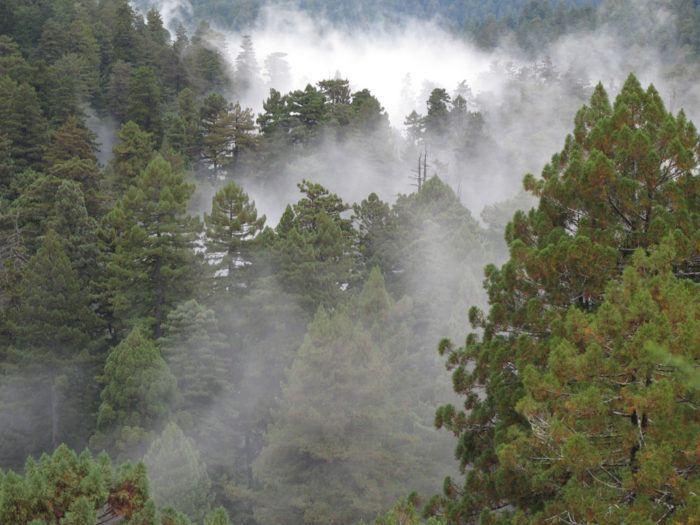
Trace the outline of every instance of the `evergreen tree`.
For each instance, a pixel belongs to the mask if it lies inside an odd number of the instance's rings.
[[[250,201],[248,196],[241,187],[233,182],[229,183],[216,193],[212,199],[212,208],[210,216],[205,214],[204,219],[206,227],[206,245],[209,258],[215,262],[215,278],[224,282],[223,289],[225,290],[236,283],[234,272],[250,263],[245,256],[245,248],[258,234],[264,226],[265,216],[258,218],[255,203]]]
[[[157,154],[114,208],[104,219],[103,237],[107,243],[108,301],[115,317],[125,323],[147,322],[152,329],[156,339],[162,335],[161,325],[170,310],[194,289],[198,258],[194,251],[194,243],[201,226],[197,219],[186,214],[187,203],[194,189],[191,185],[185,183],[181,174],[174,173],[167,161]]]
[[[639,249],[619,281],[612,281],[606,288],[604,301],[594,314],[588,316],[573,306],[558,327],[548,360],[548,370],[538,370],[532,364],[525,368],[523,376],[524,395],[515,409],[528,420],[532,432],[512,436],[514,440],[497,451],[504,471],[525,471],[532,481],[531,490],[549,495],[544,511],[536,520],[566,515],[577,521],[660,521],[686,522],[700,510],[696,489],[700,481],[688,452],[697,448],[700,441],[700,419],[695,408],[700,377],[694,365],[700,357],[700,331],[699,326],[700,284],[673,277],[669,263],[674,257],[673,250],[663,245],[649,256]]]
[[[41,168],[44,146],[46,141],[47,123],[43,115],[36,92],[33,87],[26,83],[20,84],[6,76],[0,78],[0,126],[10,143],[10,155],[18,172],[26,167]]]
[[[454,371],[454,391],[466,397],[463,411],[448,405],[438,411],[435,423],[448,428],[460,437],[457,453],[463,469],[470,467],[463,489],[451,480],[445,483],[446,495],[441,504],[448,518],[464,522],[511,504],[528,516],[544,510],[547,500],[559,500],[559,491],[537,490],[539,479],[531,479],[527,471],[515,471],[502,453],[538,431],[517,407],[523,406],[526,390],[524,379],[544,370],[559,351],[561,326],[571,306],[594,313],[601,307],[607,282],[618,279],[636,248],[650,249],[665,239],[670,239],[671,262],[678,277],[694,277],[698,251],[698,177],[694,170],[697,165],[698,135],[681,111],[676,118],[667,112],[653,85],[644,92],[636,79],[630,75],[613,107],[601,85],[596,88],[589,105],[577,112],[573,136],[567,138],[564,149],[544,168],[541,181],[526,175],[525,185],[540,197],[538,208],[527,213],[517,212],[506,233],[511,259],[500,269],[490,265],[486,270],[486,286],[491,307],[487,315],[473,309],[470,316],[473,326],[483,329],[483,336],[469,335],[463,348],[453,349],[448,341],[442,342],[440,350],[449,352],[448,365]],[[590,370],[604,375],[604,369]],[[572,440],[572,448],[582,441]]]
[[[259,84],[259,67],[253,46],[251,37],[248,35],[243,35],[239,53],[236,58],[235,88],[239,96],[244,96]]]
[[[95,135],[88,129],[80,125],[72,114],[59,129],[51,134],[52,142],[43,157],[50,173],[59,179],[75,181],[79,184],[89,210],[92,216],[99,216],[102,206],[99,190],[101,181],[101,175],[97,164],[95,139]]]
[[[145,448],[163,427],[172,412],[172,404],[177,400],[176,381],[155,345],[146,335],[141,328],[136,327],[121,343],[110,351],[106,361],[101,381],[104,385],[101,395],[102,401],[97,414],[97,430],[90,440],[91,447],[98,449],[107,449],[118,457],[138,457],[145,452]]]
[[[193,441],[185,436],[180,428],[174,423],[169,423],[158,438],[151,444],[143,460],[148,469],[152,493],[155,502],[160,505],[169,505],[193,519],[200,522],[210,510],[212,501],[211,484],[205,467],[200,460],[198,451]]]
[[[56,233],[57,239],[78,277],[86,288],[92,285],[91,281],[97,277],[99,252],[97,233],[97,222],[89,216],[84,197],[79,185],[72,181],[62,181],[55,195],[55,204],[53,213],[46,221],[48,227]]]
[[[137,516],[150,505],[148,482],[143,464],[132,465],[128,463],[115,470],[108,456],[103,453],[95,459],[86,451],[79,455],[62,444],[52,455],[45,454],[37,461],[30,457],[26,463],[23,477],[10,470],[4,477],[0,471],[0,522],[10,525],[37,523],[71,525],[89,525],[116,518],[123,519],[130,523],[144,523],[155,525],[155,520],[148,522],[138,521]]]
[[[251,109],[242,110],[238,102],[234,105],[228,103],[220,95],[212,94],[204,100],[200,110],[202,139],[201,155],[213,168],[215,176],[219,176],[219,169],[231,166],[234,170],[243,152],[255,147],[256,139],[253,133],[255,127]]]
[[[98,321],[90,306],[90,300],[69,260],[62,250],[55,234],[49,230],[36,254],[28,261],[20,286],[21,305],[10,316],[14,343],[19,351],[16,363],[27,372],[32,371],[34,395],[27,399],[26,416],[37,409],[36,402],[43,408],[32,416],[31,440],[35,445],[34,453],[55,448],[62,441],[79,444],[90,430],[91,420],[84,415],[90,412],[93,393],[90,383],[93,365],[89,350],[94,349],[99,327]]]
[[[280,234],[274,247],[276,260],[280,270],[278,276],[288,292],[296,295],[311,312],[320,304],[333,306],[353,279],[352,271],[354,264],[355,256],[352,249],[354,234],[351,221],[340,215],[349,208],[337,195],[331,193],[319,184],[304,181],[297,185],[306,196],[294,205],[294,211],[288,210],[292,215],[280,221]],[[285,222],[292,225],[287,231],[281,227]]]
[[[449,111],[448,106],[451,101],[450,97],[444,88],[436,88],[431,93],[427,103],[427,114],[425,118],[425,126],[427,132],[439,136],[447,131],[449,116]]]
[[[146,66],[142,66],[135,71],[129,83],[128,94],[129,92],[129,102],[126,108],[126,118],[138,124],[141,129],[154,135],[157,144],[162,138],[162,134],[163,130],[162,125],[161,94],[156,77],[152,69]]]
[[[83,109],[96,92],[98,83],[98,72],[86,57],[73,53],[68,53],[63,55],[47,67],[44,73],[42,81],[42,91],[45,113],[52,123],[57,124],[64,121],[71,115],[77,115],[84,119]]]
[[[169,314],[164,329],[165,335],[160,341],[161,352],[172,373],[176,377],[181,401],[179,407],[192,421],[189,426],[194,434],[207,432],[199,420],[199,416],[218,401],[224,390],[230,386],[232,363],[231,356],[227,354],[223,336],[219,331],[214,311],[200,305],[196,300],[192,299],[181,304]]]
[[[133,69],[132,65],[122,60],[118,60],[111,65],[111,71],[109,75],[107,84],[105,87],[106,105],[110,113],[120,123],[126,122],[127,118],[127,109],[130,103],[129,94],[129,87],[133,73]]]
[[[23,57],[18,44],[10,37],[3,33],[0,37],[0,77],[5,76],[21,84],[22,83],[30,82],[34,73],[33,69]]]
[[[436,461],[423,445],[432,431],[422,431],[416,421],[429,421],[418,416],[421,410],[407,400],[407,389],[413,387],[410,377],[410,301],[393,302],[386,290],[380,273],[376,268],[370,275],[365,287],[349,308],[339,308],[331,317],[320,308],[289,371],[274,413],[275,418],[266,435],[266,447],[255,463],[256,474],[262,485],[260,496],[265,504],[256,509],[256,518],[263,523],[350,523],[370,518],[407,492],[410,484],[422,488],[434,482]]]
[[[153,134],[142,130],[133,120],[123,124],[117,134],[117,144],[112,148],[113,156],[111,161],[112,173],[111,185],[117,197],[123,196],[131,185],[135,184],[138,176],[142,173],[153,157]]]
[[[113,52],[113,58],[116,60],[121,60],[125,62],[134,62],[138,55],[137,51],[138,41],[135,26],[136,19],[135,14],[128,0],[118,0],[112,24],[110,24],[112,37],[111,45]]]

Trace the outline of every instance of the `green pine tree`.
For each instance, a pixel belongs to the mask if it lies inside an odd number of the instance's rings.
[[[106,361],[103,374],[100,380],[104,386],[101,393],[102,402],[97,413],[97,430],[90,440],[91,447],[110,451],[117,457],[140,457],[148,444],[164,426],[172,412],[172,405],[177,402],[176,381],[155,345],[141,328],[135,327],[128,337],[110,351]]]
[[[436,421],[459,437],[457,452],[462,468],[468,472],[464,483],[447,480],[444,496],[429,505],[456,521],[471,520],[510,505],[528,517],[544,510],[548,501],[556,501],[570,477],[563,477],[556,490],[545,483],[540,491],[540,478],[532,478],[527,470],[513,469],[504,453],[539,431],[519,408],[526,394],[525,378],[544,371],[559,351],[561,328],[572,305],[591,314],[602,308],[607,283],[618,279],[637,248],[650,250],[664,239],[670,239],[671,264],[679,277],[697,277],[700,214],[698,208],[698,135],[681,111],[676,117],[667,112],[653,85],[645,91],[631,74],[612,106],[602,86],[597,86],[589,104],[576,115],[574,134],[568,137],[562,152],[553,156],[539,180],[528,174],[524,185],[541,197],[537,209],[516,213],[506,232],[511,258],[500,268],[487,266],[485,283],[491,307],[487,315],[474,309],[469,317],[483,335],[469,334],[464,347],[455,350],[449,341],[442,342],[440,351],[449,353],[448,365],[453,371],[454,391],[466,398],[462,410],[448,404],[437,412]],[[620,508],[628,508],[633,502],[623,501]]]
[[[207,474],[206,467],[200,460],[199,453],[193,441],[185,436],[180,428],[174,423],[169,423],[158,438],[153,441],[143,460],[148,469],[152,494],[156,504],[163,506],[171,506],[194,520],[201,521],[210,510],[213,497],[211,490],[211,482]]]
[[[107,244],[107,270],[109,279],[105,286],[109,304],[116,319],[128,324],[144,319],[151,327],[156,338],[162,335],[161,325],[171,309],[195,288],[198,258],[194,251],[196,236],[201,227],[199,221],[186,213],[187,203],[194,189],[192,185],[185,183],[181,174],[173,172],[168,162],[157,154],[114,208],[104,219],[103,236]]]

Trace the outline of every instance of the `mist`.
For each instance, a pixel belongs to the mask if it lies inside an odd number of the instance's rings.
[[[602,82],[612,100],[626,78],[632,71],[644,86],[653,82],[672,112],[683,107],[691,119],[698,114],[700,92],[694,83],[683,82],[683,76],[666,74],[668,60],[640,36],[634,41],[614,27],[604,25],[598,31],[566,34],[538,57],[526,56],[513,42],[505,41],[493,52],[481,51],[461,37],[445,29],[445,21],[406,19],[390,26],[380,19],[374,26],[351,32],[287,7],[267,5],[254,26],[244,33],[251,37],[258,68],[247,90],[234,90],[226,95],[259,113],[271,87],[283,93],[329,78],[349,79],[352,92],[368,88],[384,107],[395,135],[392,140],[396,158],[375,169],[368,169],[362,150],[354,144],[325,142],[327,150],[322,156],[331,164],[310,171],[307,163],[297,161],[282,182],[272,187],[260,187],[260,179],[242,180],[269,222],[275,224],[287,203],[296,200],[296,181],[309,177],[331,188],[349,202],[358,201],[374,190],[391,203],[398,194],[413,192],[412,171],[422,146],[414,148],[406,140],[405,118],[413,111],[425,115],[427,99],[433,88],[443,88],[454,98],[459,92],[467,101],[467,111],[482,113],[489,142],[477,145],[467,159],[458,157],[434,141],[429,150],[429,175],[437,174],[458,192],[462,201],[477,218],[486,205],[509,199],[520,191],[522,177],[529,172],[537,174],[553,154],[561,149],[566,135],[572,131],[575,112],[585,103],[597,82]],[[653,2],[640,2],[634,27],[629,28],[635,35],[660,34],[670,29],[671,18]],[[216,28],[215,45],[226,59],[234,77],[243,34]],[[167,25],[172,28],[193,11],[186,0],[156,2]],[[288,66],[281,78],[265,66],[270,56]],[[350,158],[351,169],[343,169]],[[679,55],[682,51],[672,49],[670,53]]]
[[[234,87],[224,95],[259,114],[271,88],[286,93],[326,79],[348,79],[352,93],[368,88],[386,110],[387,124],[366,134],[346,136],[328,131],[313,144],[291,151],[276,173],[254,166],[234,170],[229,176],[244,188],[272,228],[277,224],[286,206],[301,199],[297,184],[303,179],[320,183],[349,204],[362,202],[372,191],[391,205],[416,190],[416,163],[427,154],[427,179],[435,175],[453,190],[459,202],[470,211],[459,217],[466,230],[477,230],[473,223],[501,228],[488,242],[458,245],[457,236],[444,235],[446,229],[439,221],[419,223],[400,249],[417,253],[412,265],[403,269],[401,292],[406,295],[416,317],[424,317],[419,342],[421,358],[409,365],[433,382],[434,391],[420,402],[440,404],[450,401],[450,379],[434,349],[439,339],[447,335],[459,343],[469,329],[468,310],[471,305],[486,306],[486,296],[480,286],[485,263],[501,263],[507,255],[502,237],[503,216],[491,222],[484,208],[499,204],[502,215],[510,218],[517,208],[535,204],[521,193],[523,175],[530,172],[537,175],[573,129],[574,115],[588,100],[596,84],[601,81],[612,101],[628,75],[633,72],[644,86],[653,83],[674,113],[683,107],[691,119],[699,115],[700,88],[680,75],[668,75],[669,56],[680,57],[683,50],[668,49],[662,53],[642,40],[633,41],[614,27],[603,25],[599,31],[564,35],[539,56],[526,56],[513,42],[505,41],[488,53],[446,30],[439,21],[406,20],[390,27],[381,22],[353,33],[293,10],[267,7],[251,29],[241,34],[215,27],[210,41],[227,61]],[[253,487],[253,464],[260,474],[275,460],[253,462],[274,437],[276,410],[306,404],[307,399],[288,397],[283,405],[269,396],[295,395],[279,384],[290,380],[290,370],[303,369],[298,360],[311,319],[274,278],[252,286],[245,297],[214,308],[236,356],[237,390],[225,394],[201,412],[199,426],[212,429],[221,421],[235,420],[233,435],[202,432],[197,442],[207,463],[221,465],[224,448],[233,444],[239,456],[227,459],[246,472],[248,480],[232,480],[226,489],[242,498],[255,499],[243,490]],[[415,140],[403,122],[412,111],[425,116],[427,100],[435,88],[443,88],[452,99],[463,96],[468,114],[479,115],[483,122],[464,145],[452,130]],[[665,31],[671,22],[668,15],[641,1],[635,33]],[[256,59],[250,78],[240,81],[237,62],[245,36],[249,36]],[[185,1],[157,3],[168,27],[174,27],[192,7]],[[197,210],[205,212],[217,185],[199,184]],[[435,479],[454,473],[448,462],[451,452],[449,443],[441,453],[441,471]],[[430,428],[432,405],[418,424]],[[230,414],[234,404],[241,413]],[[433,443],[446,443],[442,435]]]

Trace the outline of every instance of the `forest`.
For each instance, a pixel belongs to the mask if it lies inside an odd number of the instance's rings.
[[[598,2],[533,0],[371,2],[227,0],[0,0],[0,524],[134,525],[398,524],[697,523],[700,504],[700,137],[692,119],[700,119],[700,4],[691,0],[603,0]],[[267,45],[281,27],[329,54],[342,54],[343,68],[314,79],[294,44]],[[409,72],[397,62],[359,80],[342,73],[371,68],[369,58],[413,39],[431,46],[431,55],[416,52]],[[449,53],[466,65],[459,81],[429,63]]]

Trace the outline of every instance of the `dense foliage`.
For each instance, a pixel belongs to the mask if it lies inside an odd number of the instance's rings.
[[[468,335],[465,346],[454,350],[447,339],[440,350],[447,353],[456,392],[466,397],[462,410],[448,404],[439,410],[435,421],[460,437],[457,451],[463,469],[468,471],[463,487],[448,480],[444,498],[432,500],[433,509],[441,508],[455,521],[469,521],[510,506],[518,509],[517,519],[565,516],[572,521],[607,519],[611,512],[638,513],[640,520],[686,519],[698,503],[693,491],[698,482],[696,452],[698,431],[697,392],[691,385],[697,378],[698,334],[694,309],[700,249],[697,164],[700,151],[697,132],[681,111],[677,117],[667,113],[653,85],[645,91],[631,75],[612,106],[600,84],[587,105],[577,113],[574,133],[567,138],[565,147],[544,169],[540,181],[528,174],[524,185],[540,197],[538,209],[516,213],[505,234],[512,255],[503,267],[488,266],[486,284],[491,307],[487,314],[474,309],[470,314],[472,324],[484,333]],[[680,317],[673,317],[669,294],[676,285]],[[692,369],[690,384],[669,379]],[[681,418],[673,424],[662,419],[672,411]],[[665,472],[656,477],[646,471],[663,466]],[[672,425],[676,444],[664,432]],[[652,253],[650,263],[642,260],[644,250]],[[680,450],[675,458],[660,455]],[[572,500],[589,502],[574,508]],[[676,284],[669,271],[684,282]]]
[[[120,522],[152,525],[292,523],[401,523],[688,522],[700,513],[698,387],[700,236],[699,184],[700,139],[684,112],[668,112],[658,92],[630,75],[612,104],[603,88],[556,70],[545,56],[525,66],[506,66],[502,103],[477,97],[464,81],[454,91],[428,84],[423,89],[424,109],[406,115],[404,136],[391,127],[380,99],[337,76],[285,91],[263,81],[251,37],[243,37],[234,65],[225,63],[223,37],[198,17],[243,28],[278,2],[192,1],[193,15],[170,34],[158,10],[145,5],[143,16],[128,0],[0,0],[0,523],[93,525]],[[306,2],[297,7],[350,28],[411,16],[424,19],[439,15],[485,47],[511,36],[521,52],[536,54],[550,41],[583,28],[630,21],[629,2],[609,0],[596,8],[577,2]],[[539,95],[559,117],[591,96],[575,118],[573,132],[537,178],[527,174],[524,194],[485,207],[480,222],[462,202],[510,179],[492,171],[498,156],[511,170],[547,141],[546,121],[495,134],[495,122],[515,122]],[[661,30],[647,34],[668,60],[669,76],[692,79],[698,8],[681,0],[668,6],[675,42]],[[269,80],[289,78],[289,65],[280,51],[264,58]],[[269,88],[257,114],[240,102]],[[279,213],[276,224],[260,213],[252,196]],[[470,320],[475,330],[459,348],[451,343]],[[463,169],[469,188],[451,183]]]
[[[183,10],[179,15],[186,19],[204,19],[213,21],[222,26],[226,26],[241,30],[248,28],[256,22],[264,9],[281,7],[297,9],[312,16],[318,16],[349,29],[375,24],[378,20],[396,22],[408,18],[427,20],[437,18],[441,21],[454,27],[460,27],[468,21],[480,21],[489,17],[496,19],[518,16],[532,0],[491,0],[487,2],[475,0],[409,0],[356,1],[342,0],[296,0],[292,2],[283,2],[279,0],[191,0],[192,10],[190,14]],[[561,0],[561,5],[567,8],[574,6],[579,7],[583,5],[598,5],[601,0]],[[147,8],[151,3],[147,0],[137,2]]]

